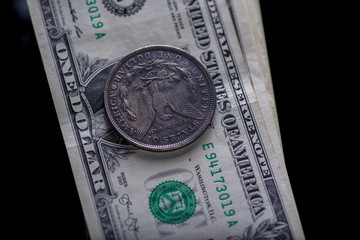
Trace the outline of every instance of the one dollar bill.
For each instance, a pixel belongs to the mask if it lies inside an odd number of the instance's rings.
[[[78,190],[91,239],[304,239],[301,226],[286,173],[282,168],[267,130],[236,33],[226,1],[202,0],[134,1],[90,0],[75,1],[40,0],[28,2],[34,27]],[[116,62],[131,51],[147,45],[170,45],[183,49],[197,58],[209,71],[216,89],[216,110],[211,125],[201,137],[190,145],[179,150],[165,153],[155,153],[138,149],[122,139],[113,129],[104,110],[104,88],[106,80]]]

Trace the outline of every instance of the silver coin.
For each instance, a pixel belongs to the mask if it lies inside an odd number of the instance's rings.
[[[140,148],[153,151],[167,151],[177,149],[189,144],[198,138],[207,128],[213,116],[215,108],[215,89],[211,78],[205,67],[194,57],[188,53],[176,48],[168,46],[149,46],[134,51],[120,60],[112,71],[107,80],[104,91],[105,109],[112,125],[122,137]]]

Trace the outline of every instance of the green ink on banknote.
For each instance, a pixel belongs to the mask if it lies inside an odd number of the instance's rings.
[[[95,33],[96,39],[98,39],[103,37],[107,34],[103,33]]]
[[[190,187],[183,183],[178,181],[173,180],[163,182],[156,186],[152,191],[149,198],[149,206],[152,213],[158,220],[164,223],[169,224],[178,224],[182,223],[191,217],[195,210],[196,206],[196,198],[193,192]]]
[[[86,5],[90,6],[88,8],[89,17],[91,21],[92,27],[96,30],[97,30],[103,27],[104,25],[102,21],[100,21],[101,19],[101,14],[99,13],[99,9],[96,5],[96,0],[86,0]],[[103,33],[95,33],[96,39],[99,39],[105,36],[107,34]]]
[[[221,206],[224,211],[223,212],[226,217],[231,217],[235,215],[236,211],[230,207],[233,203],[231,199],[230,194],[226,191],[228,190],[227,183],[224,176],[218,173],[222,173],[222,169],[217,165],[219,165],[219,161],[217,156],[215,152],[205,153],[205,158],[209,161],[209,165],[208,166],[210,170],[210,173],[214,180],[212,181],[214,182],[216,191],[219,195],[218,196],[219,201],[220,199]],[[206,143],[208,144],[203,144],[202,147],[204,151],[211,151],[208,149],[215,149],[214,144],[212,143]],[[232,227],[234,225],[238,223],[238,221],[236,220],[229,220],[228,222],[227,220],[228,226],[228,227]]]

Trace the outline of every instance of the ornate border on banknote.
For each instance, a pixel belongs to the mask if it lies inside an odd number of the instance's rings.
[[[257,161],[259,170],[262,174],[261,176],[269,195],[274,212],[277,218],[277,222],[281,222],[287,224],[288,222],[284,206],[283,206],[277,185],[269,162],[269,158],[266,152],[263,141],[259,132],[259,128],[257,125],[249,100],[246,94],[245,89],[241,80],[240,72],[236,64],[226,67],[227,72],[230,77],[231,89],[236,100],[238,109],[241,114],[242,120],[247,131],[246,133]],[[230,62],[235,63],[235,58],[231,50],[225,29],[220,16],[215,0],[205,1],[212,21],[212,26],[217,35],[218,46],[221,50],[223,60],[225,64]],[[238,151],[236,144],[232,145],[230,143],[229,147],[234,156],[234,162],[240,161],[242,153]],[[288,226],[282,230],[292,239],[293,238],[289,226]],[[240,165],[235,165],[240,179],[242,179],[241,169]]]
[[[84,92],[81,81],[81,73],[78,73],[78,63],[75,62],[76,57],[72,50],[72,44],[68,34],[70,33],[62,28],[57,26],[49,0],[39,0],[43,20],[46,24],[48,42],[51,47],[53,56],[56,62],[58,78],[61,80],[62,92],[71,121],[73,132],[76,139],[86,173],[91,191],[93,195],[93,200],[97,207],[103,230],[106,239],[115,239],[114,229],[110,219],[111,213],[107,207],[113,200],[117,196],[108,180],[109,163],[113,167],[119,163],[119,159],[111,159],[110,151],[115,151],[124,150],[125,156],[135,150],[132,146],[126,145],[115,145],[102,139],[99,140],[94,137],[94,132],[92,116],[104,114],[99,111],[95,113],[87,107],[87,98]],[[220,16],[217,5],[214,0],[208,0],[206,3],[207,11],[211,18],[212,27],[217,34],[217,43],[222,55],[222,59],[227,67],[226,68],[233,94],[237,102],[237,106],[247,133],[246,133],[257,161],[257,166],[260,170],[262,179],[267,190],[273,211],[276,217],[276,221],[281,224],[282,231],[290,239],[294,239],[288,223],[288,218],[283,205],[277,184],[275,180],[263,142],[259,132],[259,128],[256,123],[252,109],[244,88],[238,68],[226,35],[225,29]],[[229,144],[230,151],[233,153],[234,162],[240,181],[242,178],[241,167],[235,163],[241,160],[242,154],[238,149],[236,144]],[[230,62],[235,63],[230,66],[226,64]],[[229,119],[233,116],[229,113]],[[215,83],[215,86],[220,87],[216,85],[222,83]],[[224,124],[225,131],[227,126]]]

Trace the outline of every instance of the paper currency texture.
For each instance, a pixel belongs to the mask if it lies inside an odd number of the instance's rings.
[[[259,102],[244,55],[248,51],[242,51],[227,1],[201,0],[135,1],[57,0],[29,0],[28,4],[50,87],[83,209],[91,239],[300,239],[304,237],[284,165],[274,149],[275,142],[269,133]],[[214,85],[215,109],[211,124],[196,141],[178,150],[169,152],[150,152],[135,147],[123,138],[113,126],[106,112],[104,98],[111,104],[111,92],[104,93],[105,88],[111,89],[113,83],[105,84],[113,71],[122,72],[117,63],[133,50],[150,45],[170,45],[190,53],[206,68]],[[159,93],[158,88],[168,89],[170,83],[163,83],[162,87],[159,81],[181,81],[182,87],[192,88],[193,84],[186,80],[184,66],[176,63],[176,55],[168,66],[150,66],[158,69],[142,74],[130,87],[137,91],[130,99],[129,86],[118,84],[115,88],[123,89],[117,95],[124,100],[123,119],[141,118],[142,101],[152,101],[153,107],[147,109],[148,120],[141,120],[142,126],[136,124],[139,136],[143,138],[153,130],[148,122],[155,116],[166,121],[178,116],[193,123],[209,113],[191,113],[179,109],[188,104],[194,105],[186,94],[178,96],[174,93],[165,95]],[[196,85],[200,110],[211,107],[201,93],[201,80]],[[179,106],[169,98],[174,96],[183,103]],[[153,56],[161,55],[161,50],[155,48]]]

